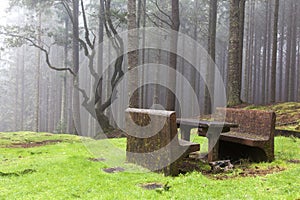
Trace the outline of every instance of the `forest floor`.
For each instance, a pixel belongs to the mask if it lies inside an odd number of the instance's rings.
[[[299,189],[300,183],[299,175],[300,171],[300,139],[295,137],[285,137],[279,136],[275,137],[275,161],[268,163],[251,163],[245,159],[234,163],[234,168],[228,171],[218,172],[212,171],[208,163],[192,158],[184,162],[181,167],[182,174],[177,177],[164,177],[163,174],[149,172],[139,167],[126,162],[126,138],[117,138],[101,140],[95,140],[88,138],[65,134],[40,133],[28,132],[0,132],[0,199],[200,199],[300,199],[300,193]],[[282,103],[265,106],[244,105],[243,108],[248,109],[274,110],[277,115],[277,128],[288,130],[298,130],[300,107],[300,103]],[[193,134],[192,140],[201,144],[201,153],[207,151],[206,138]]]
[[[188,162],[183,164],[182,169],[184,173],[177,177],[164,177],[163,174],[149,172],[126,162],[126,138],[99,140],[64,134],[22,132],[0,133],[0,199],[197,199],[201,198],[206,199],[300,199],[299,187],[300,159],[299,149],[300,145],[300,139],[293,137],[275,137],[275,160],[270,163],[250,163],[246,160],[240,160],[239,163],[234,163],[234,169],[220,173],[211,171],[208,164],[195,159],[194,163]],[[203,138],[195,135],[193,141],[203,143]],[[205,149],[204,144],[200,147]]]

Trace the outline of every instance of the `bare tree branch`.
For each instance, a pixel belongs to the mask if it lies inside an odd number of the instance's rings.
[[[61,1],[61,3],[65,9],[70,19],[72,24],[73,24],[73,17],[71,8],[69,6],[66,1],[62,0]]]
[[[77,76],[76,75],[72,70],[71,68],[61,68],[55,67],[51,64],[49,56],[49,52],[47,50],[40,46],[33,40],[24,36],[22,36],[14,34],[0,32],[0,34],[5,35],[9,35],[7,36],[19,38],[25,40],[31,44],[33,46],[39,49],[43,52],[44,52],[46,58],[46,62],[49,68],[50,68],[57,71],[69,71],[73,76]]]
[[[158,4],[157,0],[154,1],[156,2],[151,1],[154,3],[155,3],[156,8],[164,15],[169,19],[172,24],[173,24],[173,21],[170,15],[169,15],[161,9],[159,5]]]
[[[161,27],[148,15],[145,11],[145,14],[150,21],[157,27]]]
[[[158,16],[154,13],[152,13],[153,16],[160,21],[169,26],[172,27],[172,24],[171,24],[167,21]]]
[[[87,56],[89,56],[89,51],[86,43],[80,38],[79,39],[78,38],[79,42],[81,45],[83,47],[85,56],[89,57]]]
[[[94,48],[93,44],[91,42],[89,37],[89,33],[87,21],[84,7],[83,0],[81,0],[81,6],[82,10],[83,18],[85,33],[85,39],[88,46],[92,49]]]
[[[111,19],[111,15],[110,6],[111,0],[105,0],[104,3],[105,1],[106,11],[106,21],[110,29],[114,35],[117,39],[119,43],[120,47],[120,51],[122,51],[117,53],[123,53],[124,49],[124,46],[122,38],[120,37],[113,24]]]

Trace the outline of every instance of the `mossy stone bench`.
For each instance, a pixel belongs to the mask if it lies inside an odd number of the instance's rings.
[[[238,109],[230,108],[217,108],[217,115],[220,114],[224,115],[226,113],[225,121],[227,122],[239,124],[238,128],[233,128],[228,132],[220,134],[219,145],[219,159],[228,158],[234,159],[245,158],[249,159],[253,161],[272,161],[274,158],[274,140],[275,126],[276,116],[273,111],[249,110]]]
[[[201,150],[200,149],[200,144],[194,143],[179,139],[178,138],[176,119],[176,115],[174,111],[128,108],[125,112],[127,139],[127,148],[126,157],[128,162],[137,164],[146,168],[152,171],[163,171],[165,175],[170,175],[175,176],[179,174],[179,170],[178,166],[184,157],[188,156],[189,153]]]

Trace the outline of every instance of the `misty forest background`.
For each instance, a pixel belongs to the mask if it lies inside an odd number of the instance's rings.
[[[216,63],[228,88],[229,105],[235,105],[240,103],[261,104],[300,100],[300,21],[296,19],[300,14],[300,2],[296,0],[171,0],[167,1],[147,0],[128,1],[118,0],[56,0],[9,0],[6,23],[0,27],[0,43],[1,47],[0,62],[0,131],[14,131],[27,130],[45,132],[76,133],[75,122],[80,119],[83,123],[82,130],[88,134],[96,130],[96,119],[111,131],[115,124],[109,104],[113,101],[112,92],[124,74],[134,65],[145,63],[160,63],[173,66],[189,80],[197,95],[201,111],[198,115],[212,112],[210,106],[211,100],[208,95],[203,79],[184,59],[175,56],[167,52],[147,49],[122,56],[124,45],[122,40],[116,36],[111,45],[99,48],[98,44],[109,37],[136,27],[159,27],[176,30],[188,35],[200,43]],[[174,101],[173,105],[167,105],[171,102],[166,89],[149,85],[142,88],[134,104],[139,107],[148,108],[154,103],[159,103],[179,112],[179,105]],[[114,52],[120,57],[105,72],[101,63],[106,59],[101,52]],[[176,89],[188,103],[190,94],[185,93],[181,83],[176,83]],[[79,115],[76,106],[83,103],[81,107],[89,112]],[[208,80],[213,80],[213,74],[207,69]],[[148,71],[149,75],[159,76],[159,72]],[[200,52],[185,52],[196,55]],[[121,110],[125,105],[119,105]],[[231,98],[238,95],[237,99]],[[142,42],[137,45],[143,46]]]

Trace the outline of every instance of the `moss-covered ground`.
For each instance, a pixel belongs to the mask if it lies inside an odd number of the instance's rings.
[[[199,168],[204,171],[195,171],[176,177],[165,177],[161,174],[142,171],[135,167],[128,165],[125,161],[125,154],[117,154],[117,150],[125,153],[126,139],[93,140],[69,135],[62,135],[46,133],[16,132],[12,133],[0,133],[0,199],[194,199],[300,199],[300,181],[299,177],[300,171],[300,139],[291,137],[290,138],[280,137],[275,137],[275,161],[268,163],[262,163],[244,164],[227,173],[216,174],[202,173],[209,168],[207,164],[199,163]],[[151,190],[147,190],[140,186],[148,183],[163,184],[164,188]],[[108,173],[103,170],[112,167],[116,169],[124,169],[114,173]],[[201,137],[195,136],[194,141],[200,141]],[[91,143],[95,150],[86,147]],[[115,162],[110,162],[110,157],[115,157]],[[95,151],[101,153],[95,156]]]
[[[250,109],[269,110],[273,110],[276,114],[276,129],[285,130],[297,131],[300,132],[300,102],[287,102],[285,103],[280,103],[272,104],[264,106],[259,106],[249,105],[244,108],[246,109]]]

